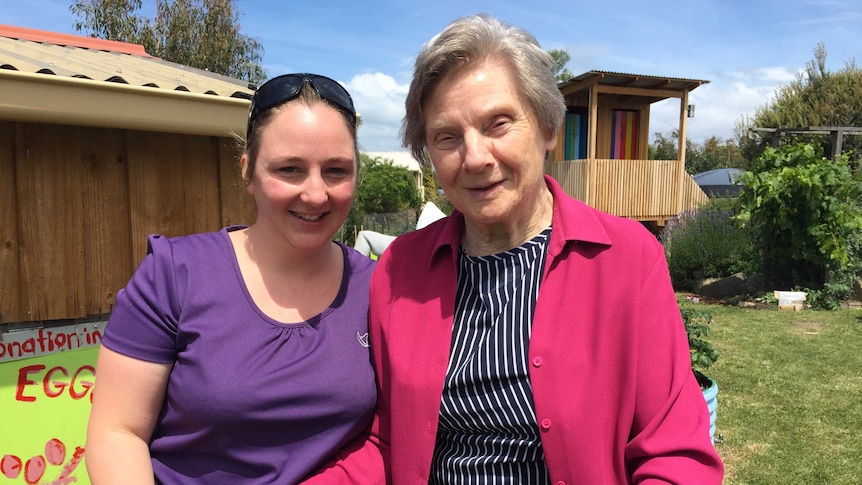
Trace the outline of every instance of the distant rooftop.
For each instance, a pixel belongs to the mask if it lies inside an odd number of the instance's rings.
[[[363,152],[368,156],[372,158],[379,158],[392,160],[396,166],[404,167],[413,172],[417,172],[421,171],[421,166],[417,160],[412,155],[409,151],[386,151],[384,152]]]

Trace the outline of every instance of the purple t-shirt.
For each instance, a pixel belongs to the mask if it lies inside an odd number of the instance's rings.
[[[149,236],[149,251],[125,289],[119,292],[102,341],[106,347],[128,356],[152,362],[173,363],[164,403],[149,445],[157,484],[179,484],[296,483],[323,463],[368,425],[376,402],[375,382],[367,341],[367,320],[369,281],[375,262],[341,244],[345,259],[344,274],[338,295],[325,311],[303,323],[284,324],[267,317],[254,303],[243,281],[228,231],[238,228],[226,228],[216,232],[173,238]]]

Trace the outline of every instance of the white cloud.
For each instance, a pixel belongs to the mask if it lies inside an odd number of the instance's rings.
[[[744,117],[753,115],[756,109],[764,106],[773,99],[777,88],[794,80],[798,71],[783,67],[769,67],[749,70],[718,73],[713,81],[694,90],[689,97],[689,103],[696,106],[694,118],[688,119],[688,136],[692,141],[701,142],[708,137],[715,136],[722,139],[733,138],[735,125]],[[359,133],[360,148],[365,151],[402,151],[399,133],[402,119],[404,115],[404,102],[410,82],[400,83],[390,75],[378,72],[355,75],[346,84],[354,99],[355,105],[363,120]],[[679,117],[679,101],[674,98],[654,104],[651,109],[650,134],[657,132],[667,133],[677,128]]]
[[[783,66],[779,67],[767,67],[748,70],[735,71],[724,73],[720,77],[740,81],[748,81],[753,80],[759,83],[773,82],[774,83],[788,83],[795,80],[800,70],[795,70]]]
[[[692,91],[688,102],[695,105],[695,117],[689,119],[687,124],[688,138],[695,142],[701,142],[705,139],[714,136],[723,139],[733,138],[735,125],[745,117],[753,116],[757,109],[765,106],[774,99],[775,93],[778,88],[796,79],[797,71],[783,67],[769,67],[745,71],[738,71],[718,74],[717,79]],[[667,133],[678,127],[679,113],[679,102],[674,98],[654,104],[651,109],[650,134],[657,132]]]
[[[399,135],[400,126],[404,113],[404,103],[409,85],[399,83],[389,75],[377,72],[355,75],[346,85],[354,100],[355,107],[362,117],[362,124],[359,130],[359,138],[360,148],[365,151],[395,151],[402,150]]]

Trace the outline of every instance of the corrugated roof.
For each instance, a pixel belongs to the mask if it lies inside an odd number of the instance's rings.
[[[249,98],[254,93],[245,82],[153,57],[144,51],[143,46],[78,36],[0,25],[0,68],[24,72],[45,74],[100,81],[231,97]]]
[[[0,25],[0,119],[15,121],[50,123],[222,136],[243,133],[253,87],[243,81],[156,58],[146,53],[142,46],[87,37]]]
[[[565,96],[588,88],[593,85],[605,86],[613,88],[628,88],[648,90],[653,90],[657,92],[656,100],[666,98],[661,92],[669,93],[681,93],[685,91],[691,91],[703,84],[708,84],[709,80],[702,80],[663,76],[635,74],[608,71],[592,70],[579,75],[559,84],[559,88]]]

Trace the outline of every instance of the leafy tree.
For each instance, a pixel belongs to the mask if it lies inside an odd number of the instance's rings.
[[[852,282],[859,270],[862,244],[862,209],[859,202],[862,195],[862,180],[851,172],[845,156],[837,161],[823,157],[822,147],[801,143],[779,147],[766,147],[762,155],[752,163],[751,170],[741,176],[741,181],[747,187],[740,197],[741,217],[754,232],[758,247],[762,248],[761,270],[767,281],[777,288],[807,288],[815,291],[813,298],[818,306],[836,306],[836,301],[847,297],[852,289]]]
[[[390,213],[419,208],[421,204],[418,191],[412,175],[407,168],[394,165],[393,160],[377,157],[373,159],[362,153],[362,162],[360,172],[361,180],[357,192],[355,204],[360,206],[367,213]]]
[[[421,199],[412,174],[407,168],[395,165],[392,160],[378,157],[372,158],[363,153],[360,162],[360,178],[353,205],[342,229],[340,239],[347,244],[353,244],[356,233],[364,228],[364,221],[367,215],[374,214],[388,214],[409,211],[418,211],[421,205]]]
[[[262,59],[263,47],[257,40],[239,33],[239,14],[235,0],[162,0],[157,3],[158,11],[155,19],[144,16],[140,13],[142,0],[75,0],[70,9],[79,19],[75,24],[76,30],[88,32],[90,36],[131,43],[142,44],[148,53],[166,60],[257,83],[266,79],[266,73],[259,64]]]
[[[752,132],[750,128],[797,128],[815,126],[862,126],[862,71],[852,59],[846,62],[844,68],[831,73],[826,66],[827,53],[824,44],[819,43],[814,51],[814,58],[806,64],[806,69],[792,82],[779,88],[773,100],[756,110],[752,117],[740,119],[736,127],[736,137],[746,158],[755,159],[771,141],[771,137]],[[831,142],[828,136],[820,135],[790,136],[790,142],[798,141],[818,144],[828,148]],[[842,151],[858,151],[850,158],[859,156],[859,150],[862,146],[862,137],[845,137]]]
[[[694,174],[718,168],[747,168],[747,163],[738,147],[733,140],[722,140],[713,136],[700,143],[696,143],[687,138],[686,143],[686,155],[685,168],[688,173]],[[678,130],[674,130],[667,134],[654,133],[655,141],[649,145],[649,159],[658,160],[676,160],[678,153]]]
[[[574,77],[573,73],[566,68],[566,64],[571,60],[570,54],[564,49],[553,49],[548,52],[555,61],[554,74],[557,81],[559,83],[567,81]]]
[[[659,132],[654,132],[655,142],[650,144],[648,148],[648,159],[653,160],[676,160],[678,156],[678,145],[679,131],[675,129],[666,134]],[[686,150],[688,151],[691,146],[691,142],[688,138],[686,141]]]
[[[132,0],[94,1],[76,0],[69,9],[80,18],[74,24],[77,31],[89,31],[91,36],[112,40],[137,43],[146,19],[133,13],[141,8],[141,0]]]
[[[699,144],[692,144],[692,148],[691,153],[687,151],[686,160],[686,170],[690,173],[699,173],[718,168],[747,168],[748,164],[742,155],[741,151],[734,141],[729,139],[722,140],[714,136],[711,136]]]

